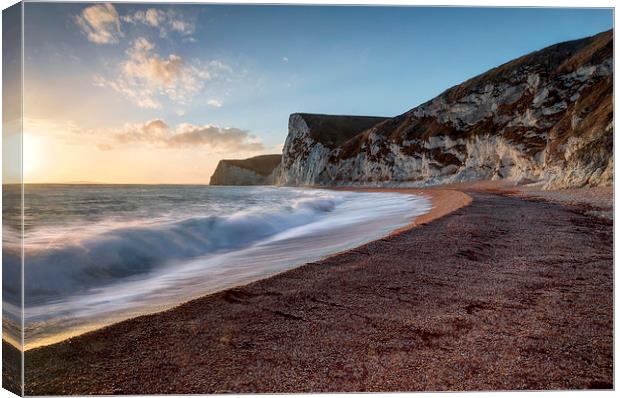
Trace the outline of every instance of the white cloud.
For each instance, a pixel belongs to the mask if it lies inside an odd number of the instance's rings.
[[[85,8],[80,15],[75,16],[75,20],[82,31],[90,41],[99,44],[104,44],[117,43],[122,35],[119,16],[115,8],[112,4],[107,3],[105,4],[98,4]]]
[[[142,24],[146,26],[159,29],[160,37],[167,37],[168,32],[174,32],[183,36],[183,41],[194,42],[197,40],[192,36],[196,29],[195,21],[191,20],[171,9],[165,11],[157,8],[150,8],[146,10],[139,10],[132,14],[123,15],[121,18],[112,4],[107,3],[94,5],[85,8],[79,15],[75,16],[75,20],[77,24],[90,41],[100,44],[118,43],[123,34],[121,30],[121,22],[128,24]]]
[[[208,100],[207,104],[210,106],[218,108],[222,107],[223,103],[219,100],[215,99],[211,99],[209,100]]]
[[[160,28],[160,35],[163,37],[167,36],[168,31],[174,31],[185,36],[189,36],[193,34],[195,30],[195,23],[184,18],[173,10],[164,11],[160,9],[150,8],[145,11],[139,10],[132,14],[124,15],[121,19],[127,23],[136,24],[140,23],[152,27]]]
[[[187,63],[181,56],[174,54],[162,57],[155,52],[155,44],[140,36],[126,52],[127,56],[118,67],[118,77],[114,80],[97,75],[94,78],[96,85],[111,88],[134,101],[141,108],[159,108],[161,104],[157,97],[166,97],[175,103],[184,104],[204,87],[205,82],[212,80],[233,71],[230,67],[220,61],[200,62]]]
[[[179,19],[170,19],[170,23],[172,30],[179,32],[182,34],[186,35],[190,35],[194,33],[195,29],[195,25],[193,23]]]
[[[287,57],[282,57],[282,61],[284,62],[288,62],[289,60],[289,58]]]
[[[141,10],[137,11],[133,14],[124,15],[121,19],[125,22],[135,24],[140,23],[154,27],[158,27],[165,17],[164,12],[160,10],[151,8],[145,11]]]
[[[107,87],[126,96],[128,98],[141,108],[156,109],[161,107],[161,103],[155,99],[155,93],[150,89],[142,87],[143,88],[131,84],[121,77],[116,81],[104,77],[100,75],[94,75],[93,80],[95,85],[101,87]]]
[[[138,144],[148,144],[163,148],[205,148],[217,153],[244,152],[259,152],[264,150],[263,144],[244,130],[232,127],[221,127],[210,125],[196,125],[188,123],[182,123],[172,130],[167,123],[160,119],[155,119],[144,123],[126,124],[122,129],[108,131],[111,142],[96,144],[101,150],[110,150],[115,145]]]
[[[165,90],[170,90],[174,89],[176,85],[184,83],[185,76],[184,61],[179,55],[171,54],[164,58],[153,52],[155,46],[146,39],[141,37],[135,40],[132,47],[127,51],[128,59],[122,63],[122,71],[123,75],[136,81],[140,81],[153,88]],[[194,87],[187,87],[191,91]]]

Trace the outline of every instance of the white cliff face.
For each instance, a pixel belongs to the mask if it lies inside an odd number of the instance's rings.
[[[289,119],[289,132],[284,145],[281,164],[276,171],[275,183],[279,185],[287,185],[298,186],[315,185],[319,179],[320,172],[325,168],[330,150],[325,146],[311,137],[310,129],[301,114],[292,114]]]
[[[465,151],[440,148],[428,142],[420,142],[424,148],[434,148],[442,150],[444,154],[455,157],[446,163],[441,163],[424,153],[412,156],[405,154],[399,146],[391,145],[389,155],[390,162],[369,159],[365,152],[354,157],[334,164],[328,164],[325,175],[337,177],[320,180],[327,185],[348,185],[352,183],[356,185],[379,186],[386,185],[415,187],[477,180],[506,178],[519,182],[538,180],[543,168],[542,164],[522,154],[518,148],[506,142],[502,137],[482,136],[460,141],[465,148]],[[460,165],[452,163],[452,161],[461,163]]]
[[[545,55],[534,54],[532,64],[525,60],[515,65],[508,64],[454,88],[434,99],[404,114],[376,125],[336,148],[329,148],[312,138],[312,132],[302,115],[294,114],[289,121],[289,135],[284,146],[282,162],[275,183],[286,185],[356,185],[379,186],[419,186],[486,179],[509,179],[519,183],[540,182],[548,188],[577,187],[587,185],[610,185],[613,180],[613,108],[611,104],[613,69],[611,54],[612,38],[609,31],[594,38],[593,44],[566,50],[566,59],[555,60],[558,66],[551,67],[540,61]],[[576,59],[586,63],[575,67],[565,66]]]
[[[555,189],[568,187],[591,186],[608,186],[613,184],[613,171],[614,167],[613,150],[613,121],[605,127],[603,137],[591,134],[585,134],[581,137],[570,137],[563,146],[562,155],[559,159],[549,159],[548,166],[542,173],[543,178],[546,182],[546,188]]]

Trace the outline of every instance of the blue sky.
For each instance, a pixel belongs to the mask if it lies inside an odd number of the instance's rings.
[[[201,156],[202,169],[179,168],[178,173],[194,173],[185,182],[201,182],[201,172],[208,178],[218,159],[277,152],[286,137],[288,114],[299,111],[332,114],[397,115],[435,96],[446,89],[509,60],[554,43],[595,34],[613,27],[613,12],[609,9],[473,8],[178,5],[150,4],[89,4],[27,3],[25,14],[26,81],[25,94],[25,115],[32,120],[31,136],[47,133],[66,143],[86,137],[81,144],[90,145],[123,161],[122,151],[140,146],[177,161],[185,156]],[[137,174],[128,182],[146,178]],[[175,180],[173,171],[164,178]],[[182,134],[173,141],[167,137]]]

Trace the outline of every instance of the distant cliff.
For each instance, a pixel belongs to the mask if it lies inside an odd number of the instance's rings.
[[[289,118],[289,133],[284,146],[281,165],[276,172],[275,183],[285,185],[387,185],[416,186],[483,179],[510,179],[517,182],[541,182],[548,188],[610,185],[613,180],[613,30],[591,37],[557,44],[509,62],[450,89],[430,101],[394,118],[379,118],[294,114]]]
[[[241,160],[221,160],[210,180],[210,185],[270,185],[274,183],[274,170],[280,163],[282,155],[276,154],[274,155],[263,155]]]

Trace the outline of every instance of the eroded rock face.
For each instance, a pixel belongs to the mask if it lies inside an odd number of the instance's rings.
[[[365,130],[388,118],[381,117],[319,115],[298,113],[290,115],[288,128],[289,132],[284,145],[281,164],[276,172],[276,183],[282,185],[289,185],[298,186],[322,184],[321,174],[328,165],[330,154],[346,142]]]
[[[539,181],[549,188],[609,185],[613,179],[613,32],[609,31],[593,37],[555,45],[517,59],[452,88],[432,100],[396,117],[383,120],[348,137],[342,142],[326,144],[324,134],[319,140],[313,129],[321,115],[292,114],[289,121],[289,134],[284,147],[282,161],[275,183],[287,185],[377,185],[416,186],[476,180],[505,178],[520,182]]]
[[[210,180],[210,185],[270,185],[274,184],[275,170],[280,163],[281,155],[263,155],[241,160],[221,160]]]

